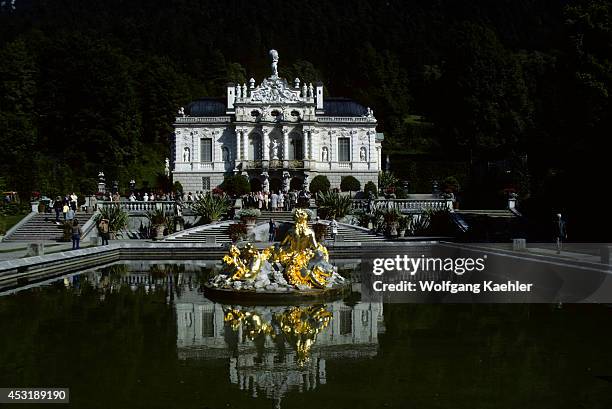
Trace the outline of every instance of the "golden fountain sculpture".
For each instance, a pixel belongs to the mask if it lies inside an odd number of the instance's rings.
[[[338,274],[335,267],[329,263],[329,255],[325,246],[317,242],[314,232],[308,225],[309,212],[303,209],[297,209],[294,215],[295,225],[280,244],[259,250],[249,243],[242,248],[232,245],[223,259],[225,273],[217,276],[210,281],[209,285],[218,289],[229,289],[262,292],[274,292],[305,291],[313,289],[328,289],[345,284],[344,278]]]

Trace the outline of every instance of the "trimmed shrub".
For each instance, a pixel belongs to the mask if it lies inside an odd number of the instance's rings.
[[[219,187],[225,192],[229,195],[233,197],[240,196],[251,192],[251,186],[247,178],[241,175],[229,175],[225,177],[223,183]]]
[[[312,194],[316,194],[320,192],[328,192],[330,189],[330,185],[331,187],[329,180],[326,176],[322,175],[317,175],[319,176],[314,177],[312,181],[310,183],[309,189]]]
[[[378,195],[378,191],[375,183],[371,181],[369,181],[365,184],[364,188],[364,192],[367,199],[371,194],[376,198]]]
[[[340,186],[342,192],[356,192],[360,190],[361,189],[361,185],[358,179],[351,175],[342,178]]]

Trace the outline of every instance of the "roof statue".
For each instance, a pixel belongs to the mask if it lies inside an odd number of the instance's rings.
[[[272,70],[272,77],[278,77],[278,66],[277,68],[279,57],[278,52],[274,49],[269,50],[269,54],[272,60],[271,66]]]

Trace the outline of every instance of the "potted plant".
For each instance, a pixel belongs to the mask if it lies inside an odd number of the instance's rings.
[[[150,223],[150,228],[155,232],[153,239],[155,240],[159,240],[163,239],[163,234],[167,224],[168,216],[164,210],[160,208],[156,208],[147,212],[146,216]]]
[[[209,224],[220,219],[226,214],[229,208],[229,200],[227,195],[215,195],[211,193],[208,193],[192,203],[192,210],[201,217],[201,222],[204,224]]]
[[[247,233],[250,233],[254,229],[257,219],[257,218],[261,216],[261,210],[252,208],[248,208],[240,211],[238,215],[243,222],[246,226]]]
[[[128,226],[129,216],[127,212],[123,210],[117,205],[111,205],[100,208],[99,213],[95,217],[95,221],[98,225],[102,219],[106,219],[109,221],[110,239],[115,240],[122,230],[125,230]]]
[[[385,224],[386,232],[389,237],[396,237],[398,234],[399,220],[402,216],[400,212],[395,208],[389,208],[384,211],[383,215],[383,219]]]
[[[233,243],[235,243],[238,241],[243,240],[246,238],[247,234],[247,229],[245,224],[243,223],[233,223],[228,227],[228,232],[229,236]]]
[[[398,224],[398,231],[399,237],[404,237],[408,228],[410,221],[410,216],[405,216],[403,215],[399,217]]]

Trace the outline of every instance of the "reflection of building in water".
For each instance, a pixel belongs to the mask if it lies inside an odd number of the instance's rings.
[[[342,358],[369,358],[377,355],[378,335],[384,331],[382,303],[359,303],[354,306],[347,306],[342,300],[326,304],[325,309],[331,313],[332,319],[317,335],[307,360],[300,359],[295,349],[285,340],[279,341],[280,337],[266,336],[249,337],[243,325],[238,325],[235,331],[223,321],[228,308],[210,301],[197,292],[185,289],[176,301],[178,355],[180,359],[208,359],[229,358],[230,382],[248,391],[254,396],[263,395],[279,403],[282,398],[290,389],[301,392],[316,388],[320,384],[326,384],[326,360]],[[243,311],[254,311],[264,323],[274,322],[274,317],[287,311],[290,307],[239,307]]]

